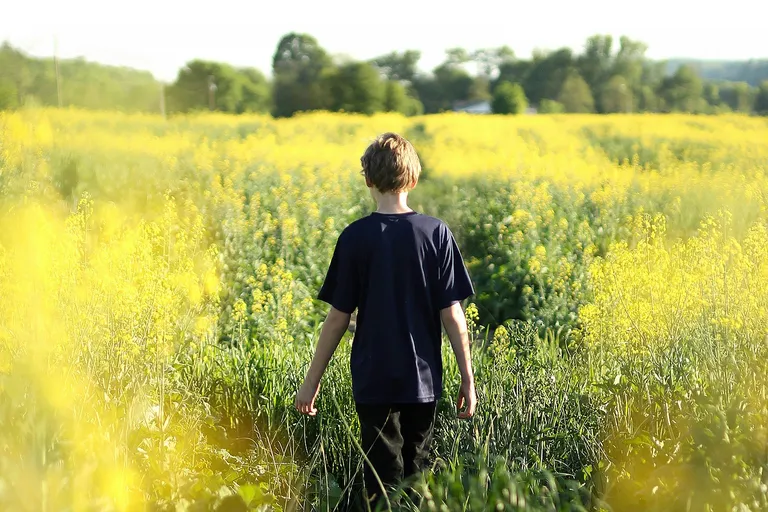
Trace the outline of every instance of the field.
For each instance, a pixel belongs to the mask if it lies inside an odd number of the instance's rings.
[[[326,310],[315,298],[341,228],[374,208],[360,175],[360,155],[375,134],[394,130],[413,140],[425,170],[410,202],[416,210],[443,218],[455,232],[478,292],[468,305],[479,399],[479,413],[470,421],[457,421],[453,402],[459,375],[446,349],[446,395],[439,408],[434,469],[417,484],[421,510],[768,510],[768,118],[670,115],[478,117],[446,114],[416,118],[382,114],[371,117],[318,113],[277,120],[264,116],[203,115],[173,118],[64,110],[29,110],[0,114],[0,510],[333,510],[355,505],[361,487],[361,462],[348,368],[350,336],[344,340],[321,386],[317,418],[302,417],[292,408]],[[407,498],[392,495],[392,508],[416,509]]]

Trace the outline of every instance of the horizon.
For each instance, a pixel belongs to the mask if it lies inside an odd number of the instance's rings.
[[[150,73],[156,81],[169,83],[178,78],[176,74],[167,78],[161,78],[148,69],[120,63],[99,61],[91,59],[84,55],[71,55],[63,56],[59,53],[58,57],[60,61],[71,61],[82,59],[89,63],[107,67],[129,69],[134,71]],[[664,58],[648,58],[655,62],[682,62],[703,63],[744,63],[752,61],[761,61],[768,60],[768,57],[724,58],[709,58],[682,56],[673,56]],[[23,52],[27,57],[39,59],[52,59],[57,56],[53,54],[35,54],[24,49],[7,40],[0,40],[0,45],[8,43],[15,49]],[[264,73],[268,78],[272,79],[272,68],[265,70],[257,67],[248,65],[238,66],[224,60],[215,60],[215,62],[231,65],[236,68],[255,68]],[[431,73],[435,66],[425,70],[423,66],[417,66],[420,72]],[[521,60],[530,59],[532,55],[519,56],[516,52],[516,58]],[[176,73],[192,60],[197,59],[193,57],[177,68]],[[367,61],[379,56],[379,55],[356,60]],[[548,48],[549,52],[560,48]],[[582,48],[570,48],[576,52]],[[211,59],[199,59],[203,60],[214,61]]]
[[[442,3],[439,12],[419,3],[395,10],[396,3],[389,4],[386,10],[406,20],[396,25],[396,34],[392,34],[391,20],[374,5],[357,5],[351,0],[336,0],[320,5],[304,0],[297,1],[287,20],[284,13],[232,0],[222,0],[207,11],[193,10],[177,1],[155,2],[139,0],[120,13],[92,0],[74,0],[63,6],[48,0],[32,0],[9,7],[11,15],[0,21],[0,39],[34,57],[82,58],[94,63],[149,71],[159,81],[173,81],[184,64],[194,59],[222,62],[238,67],[254,67],[271,77],[271,60],[281,36],[296,31],[312,35],[331,56],[345,56],[357,60],[369,60],[392,51],[419,50],[422,55],[418,68],[427,73],[443,61],[446,49],[458,46],[471,50],[509,45],[518,58],[528,59],[534,50],[551,50],[567,47],[579,53],[589,35],[610,34],[617,41],[623,35],[648,45],[647,58],[654,60],[744,61],[768,58],[768,49],[761,40],[760,13],[748,0],[732,0],[726,13],[710,12],[703,7],[682,5],[690,2],[648,0],[640,12],[627,16],[607,0],[588,0],[577,6],[553,0],[538,6],[493,6],[492,0],[476,0],[471,13],[493,12],[493,23],[456,17],[460,4],[454,0]],[[744,11],[756,13],[744,23]],[[524,20],[518,23],[496,21],[502,19]],[[537,20],[546,16],[546,30]],[[579,23],[562,21],[584,19]],[[238,14],[234,23],[230,14]]]

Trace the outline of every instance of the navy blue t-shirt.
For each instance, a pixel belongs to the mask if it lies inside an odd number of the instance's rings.
[[[439,400],[442,390],[441,325],[440,310],[474,294],[473,286],[458,247],[450,230],[441,220],[415,212],[388,214],[375,212],[350,224],[339,236],[326,278],[317,298],[350,315],[357,309],[358,314],[350,361],[354,399],[360,403],[421,403]]]

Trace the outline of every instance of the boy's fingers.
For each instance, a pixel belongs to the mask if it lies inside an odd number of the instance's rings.
[[[476,407],[476,397],[466,397],[463,391],[460,391],[457,404],[459,412],[458,414],[458,418],[463,419],[468,419],[474,416],[475,411]],[[466,406],[466,410],[462,411],[461,410],[465,404]]]
[[[470,417],[474,416],[476,409],[476,400],[472,400],[469,405],[468,412],[468,413]]]
[[[317,410],[314,405],[314,403],[301,402],[297,401],[296,405],[296,409],[301,413],[306,415],[315,416],[317,412]]]

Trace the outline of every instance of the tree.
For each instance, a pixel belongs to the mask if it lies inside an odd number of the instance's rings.
[[[538,112],[542,114],[549,114],[564,113],[564,106],[560,103],[556,101],[548,99],[541,100],[538,110]]]
[[[469,55],[462,49],[453,48],[446,51],[447,60],[434,69],[431,77],[419,76],[414,78],[413,86],[422,102],[427,113],[435,113],[452,109],[455,102],[468,100],[473,90],[474,80],[463,67]]]
[[[601,88],[607,81],[612,71],[613,66],[612,55],[612,48],[613,40],[610,35],[595,35],[588,38],[585,47],[585,51],[577,60],[577,66],[580,74],[588,85],[593,96],[600,97],[602,92]]]
[[[558,97],[558,101],[563,105],[565,112],[572,113],[589,113],[594,112],[594,99],[588,84],[578,72],[572,71],[564,82],[562,88]]]
[[[424,107],[422,103],[419,99],[409,96],[406,106],[405,112],[402,112],[407,116],[419,116],[424,114]]]
[[[451,64],[445,63],[434,70],[434,76],[437,83],[440,96],[441,110],[450,110],[455,102],[469,99],[470,94],[474,81],[472,77],[462,68]]]
[[[242,81],[242,100],[237,112],[269,112],[272,106],[271,97],[271,87],[265,75],[260,71],[254,68],[242,68],[237,70],[241,77]]]
[[[488,78],[482,74],[474,78],[469,90],[467,99],[470,101],[483,101],[491,99],[490,84]]]
[[[706,101],[710,106],[714,107],[718,107],[721,103],[720,89],[719,89],[718,85],[712,82],[706,82],[703,87],[703,96]]]
[[[403,112],[406,107],[408,97],[405,88],[398,81],[388,80],[385,84],[385,93],[383,109],[386,112]]]
[[[503,82],[498,85],[494,91],[491,106],[494,114],[520,114],[525,112],[528,104],[523,88],[518,84],[514,84],[507,82]]]
[[[328,79],[333,70],[331,59],[313,36],[305,34],[290,33],[283,37],[279,43],[273,58],[273,82],[274,116],[279,117],[290,116],[299,111],[320,110],[329,107],[330,99]]]
[[[420,115],[423,111],[423,107],[418,99],[409,96],[404,86],[399,82],[390,80],[386,82],[385,87],[384,112],[398,112],[408,116]]]
[[[188,63],[179,72],[176,80],[167,90],[168,107],[169,111],[187,112],[199,110],[213,110],[233,113],[254,112],[268,112],[271,105],[270,88],[266,78],[260,71],[252,68],[235,69],[228,64],[197,60]]]
[[[660,110],[661,100],[658,95],[661,83],[666,75],[665,66],[665,62],[657,62],[645,61],[643,65],[643,70],[641,78],[641,83],[636,93],[638,101],[639,110],[646,111],[656,112]]]
[[[626,81],[627,85],[636,90],[641,83],[644,70],[645,54],[647,47],[644,43],[632,40],[627,37],[623,36],[620,39],[619,49],[613,61],[612,71],[612,75],[621,75]]]
[[[22,103],[23,97],[31,84],[30,61],[24,54],[12,47],[6,41],[0,48],[0,109],[13,107]]]
[[[746,82],[752,87],[758,87],[762,80],[768,79],[768,59],[752,59],[744,61],[707,60],[679,59],[675,59],[668,62],[668,72],[672,73],[682,65],[689,65],[694,67],[702,79],[720,82]]]
[[[754,107],[755,111],[759,114],[764,115],[768,115],[768,80],[764,80],[759,86]]]
[[[193,60],[185,65],[179,72],[176,80],[168,90],[169,109],[173,111],[185,112],[208,109],[229,112],[239,112],[243,96],[243,78],[229,65],[220,63],[198,60]]]
[[[0,79],[0,111],[15,108],[18,104],[18,92],[13,84],[9,81]]]
[[[376,68],[365,62],[353,62],[341,66],[332,77],[330,89],[332,98],[332,110],[362,113],[370,115],[384,108],[386,89]]]
[[[538,105],[543,98],[551,99],[556,98],[562,87],[569,73],[573,70],[574,62],[572,50],[564,48],[553,52],[545,53],[535,51],[530,68],[525,80],[522,82],[526,95],[532,104]]]
[[[533,66],[531,61],[523,60],[517,60],[513,61],[507,61],[500,63],[498,70],[498,76],[492,84],[491,89],[495,88],[496,85],[502,82],[518,83],[523,84],[527,82]]]
[[[469,60],[475,62],[478,68],[478,76],[482,76],[489,79],[498,71],[500,66],[505,63],[514,61],[515,57],[514,51],[509,46],[503,46],[498,48],[486,48],[476,50],[469,55]]]
[[[448,104],[447,108],[443,98],[443,92],[440,85],[434,76],[417,75],[414,79],[413,86],[417,96],[423,105],[424,113],[436,113],[451,107]]]
[[[756,59],[741,63],[735,63],[736,65],[740,65],[737,78],[735,79],[747,82],[751,85],[757,87],[765,80],[768,79],[768,59]]]
[[[416,50],[408,50],[402,53],[396,52],[392,52],[386,55],[375,58],[370,62],[381,71],[388,80],[412,82],[417,72],[417,64],[421,57],[421,53]]]
[[[664,78],[659,87],[659,96],[664,103],[665,110],[671,111],[696,112],[700,110],[702,97],[703,87],[700,77],[696,73],[690,66],[681,66],[672,76]]]
[[[453,66],[460,66],[470,61],[471,57],[465,48],[458,47],[446,49],[446,63]]]
[[[121,67],[98,64],[79,59],[60,59],[59,69],[62,80],[62,93],[63,105],[85,108],[114,109],[125,111],[158,111],[160,83],[148,72]],[[33,58],[14,48],[8,43],[0,44],[0,81],[3,85],[4,104],[22,105],[30,103],[53,106],[58,105],[55,65],[52,58]],[[12,101],[8,94],[12,94],[16,97]]]
[[[738,82],[736,83],[728,83],[722,84],[720,94],[723,100],[733,111],[749,113],[752,112],[755,99],[755,91],[745,82]]]
[[[647,84],[645,84],[640,86],[639,92],[637,97],[638,107],[639,111],[654,112],[658,111],[658,98],[654,87]]]
[[[601,103],[603,111],[607,113],[628,112],[633,111],[633,103],[634,101],[632,91],[626,80],[623,76],[617,75],[612,77],[602,89]]]
[[[746,113],[752,113],[754,101],[751,88],[746,82],[740,82],[735,84],[734,85],[734,91],[736,99],[736,106],[733,110]]]
[[[43,105],[50,105],[54,106],[58,105],[58,100],[55,70],[53,61],[51,58],[50,63],[44,60],[33,63],[29,63],[32,76],[32,82],[28,90],[19,92],[25,102],[28,96],[35,97]],[[61,68],[65,68],[68,63],[61,61]],[[76,101],[78,100],[69,95],[69,99]],[[65,88],[65,99],[67,96],[68,88]]]

